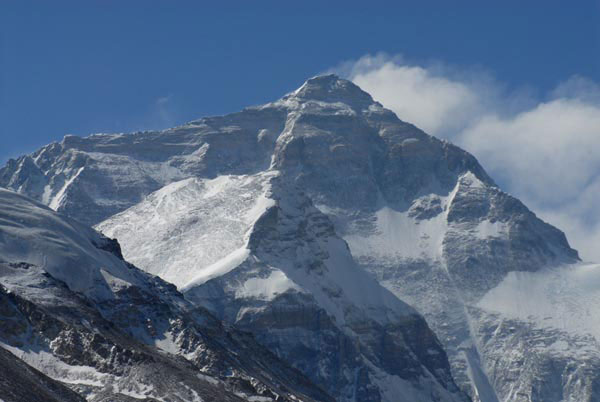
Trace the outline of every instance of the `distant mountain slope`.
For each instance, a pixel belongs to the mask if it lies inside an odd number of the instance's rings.
[[[143,272],[121,259],[119,245],[94,231],[16,193],[0,189],[0,323],[0,343],[16,356],[53,379],[65,383],[92,401],[110,400],[151,399],[177,401],[234,401],[256,398],[263,400],[332,400],[329,396],[257,343],[249,335],[223,325],[209,313],[186,302],[173,286]],[[30,396],[34,401],[37,391],[32,388]]]
[[[579,327],[559,357],[552,348],[528,348],[534,340],[552,345],[557,328],[483,304],[517,272],[538,273],[564,265],[574,270],[580,260],[561,231],[535,217],[520,201],[499,189],[473,156],[448,142],[439,140],[402,121],[351,82],[330,75],[311,78],[302,87],[275,102],[223,116],[202,119],[162,132],[97,135],[81,138],[71,136],[11,162],[0,171],[0,184],[31,196],[68,215],[89,223],[122,241],[124,255],[145,270],[175,283],[191,300],[210,309],[217,316],[253,332],[258,340],[342,400],[404,400],[434,399],[431,389],[447,398],[464,398],[454,390],[453,378],[475,401],[573,400],[598,400],[596,370],[570,370],[582,361],[578,345],[585,339],[586,350],[597,350],[595,335]],[[433,336],[418,314],[390,294],[414,307],[429,323],[449,356],[449,370]],[[590,351],[585,360],[589,367],[598,367],[600,360]],[[388,292],[376,285],[363,271],[370,273]]]

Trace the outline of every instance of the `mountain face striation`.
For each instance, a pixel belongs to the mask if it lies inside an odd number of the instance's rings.
[[[518,200],[500,190],[472,155],[449,143],[430,136],[398,118],[349,81],[330,75],[315,77],[280,100],[224,116],[205,118],[169,130],[128,134],[99,134],[83,138],[72,136],[8,163],[0,172],[0,185],[35,199],[120,241],[125,259],[177,286],[189,303],[242,330],[251,332],[258,342],[340,401],[516,401],[600,401],[600,325],[593,309],[600,306],[600,295],[591,284],[600,282],[595,265],[582,265],[562,232],[540,220]]]

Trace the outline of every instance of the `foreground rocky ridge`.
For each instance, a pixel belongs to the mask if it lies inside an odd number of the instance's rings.
[[[485,303],[499,289],[514,289],[510,276],[516,272],[542,274],[565,264],[565,272],[579,272],[577,255],[559,230],[541,221],[518,200],[501,191],[471,154],[403,122],[350,82],[331,76],[313,78],[281,100],[225,116],[206,118],[163,132],[71,137],[13,161],[0,171],[0,184],[29,195],[58,210],[98,227],[122,242],[125,256],[140,267],[175,283],[191,299],[207,307],[219,317],[251,331],[264,344],[329,390],[342,389],[336,397],[348,400],[382,399],[435,400],[436,396],[417,390],[436,389],[451,398],[463,398],[454,389],[449,370],[463,390],[479,401],[597,400],[598,336],[579,321],[568,332],[554,321],[517,316],[502,307],[509,302]],[[365,290],[351,283],[370,284],[360,269],[370,272],[384,287],[423,314],[439,338],[450,359],[450,371],[423,320],[402,303],[361,299]],[[388,350],[397,351],[395,362],[412,362],[393,365],[384,358]],[[593,369],[571,370],[583,360]],[[551,345],[559,340],[568,346],[558,352]],[[552,306],[558,311],[570,301],[559,300]],[[598,299],[589,297],[590,306],[599,306]],[[576,291],[571,301],[582,298]]]
[[[39,400],[51,402],[83,402],[85,399],[59,382],[51,379],[42,373],[28,365],[3,348],[0,348],[0,394],[5,402],[11,402],[15,401],[24,402]]]
[[[119,245],[91,230],[17,194],[0,189],[0,234],[0,306],[0,340],[4,348],[53,379],[63,383],[92,401],[144,399],[180,401],[235,401],[256,398],[263,400],[332,400],[328,395],[255,341],[250,335],[225,326],[204,309],[190,305],[172,285],[144,273],[121,259]],[[30,394],[30,401],[43,396]]]

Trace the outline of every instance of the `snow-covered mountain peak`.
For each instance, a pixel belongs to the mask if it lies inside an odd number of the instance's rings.
[[[339,102],[349,104],[369,104],[374,102],[371,96],[349,80],[343,79],[333,74],[328,75],[320,75],[307,80],[300,88],[283,98],[288,98],[293,97],[297,99],[308,100],[323,101],[332,103]]]
[[[340,115],[352,115],[373,112],[388,114],[392,113],[373,100],[371,96],[349,80],[342,79],[332,74],[313,77],[296,90],[286,95],[277,101],[258,107],[259,109],[270,108],[282,108],[293,114]]]
[[[395,383],[388,374],[411,380],[421,363],[408,362],[411,373],[386,360],[386,352],[375,348],[379,326],[388,327],[404,308],[390,302],[379,284],[426,316],[449,353],[453,374],[463,389],[486,401],[505,400],[513,371],[523,373],[529,369],[514,367],[508,356],[492,353],[480,344],[490,338],[479,301],[514,271],[534,273],[548,266],[579,261],[562,232],[537,218],[526,206],[497,187],[474,156],[401,120],[354,84],[335,75],[317,76],[279,100],[223,116],[209,117],[163,131],[69,138],[8,163],[0,172],[0,185],[31,196],[56,210],[97,227],[120,240],[126,258],[180,286],[193,299],[227,321],[238,323],[333,393],[342,400],[398,400],[385,389]],[[361,268],[371,273],[380,283],[368,282],[369,292],[363,292]],[[337,350],[337,345],[356,342],[362,346],[349,352]],[[568,380],[553,372],[544,378],[553,384]],[[543,370],[535,355],[531,360],[532,367]],[[495,366],[507,368],[502,372],[485,372]],[[370,356],[360,354],[363,349],[374,348]],[[443,359],[436,359],[434,366],[443,368]],[[347,373],[361,373],[359,379]]]

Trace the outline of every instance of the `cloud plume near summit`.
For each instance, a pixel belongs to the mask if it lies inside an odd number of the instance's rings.
[[[564,230],[573,246],[578,249],[583,260],[600,260],[600,212],[596,201],[600,199],[600,85],[583,77],[574,76],[559,84],[550,93],[538,95],[527,89],[509,90],[489,73],[480,69],[460,69],[441,63],[422,65],[407,62],[403,57],[380,54],[367,56],[338,65],[333,71],[350,79],[405,121],[411,122],[430,134],[447,139],[473,153],[501,186],[521,199],[542,218]]]

